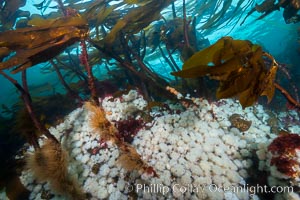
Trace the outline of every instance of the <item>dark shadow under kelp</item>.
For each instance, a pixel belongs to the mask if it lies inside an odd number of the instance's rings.
[[[0,170],[0,189],[6,188],[6,193],[9,199],[28,199],[30,192],[20,183],[19,177],[23,168],[24,164],[24,160],[15,160],[15,155],[19,153],[18,149],[20,149],[25,142],[24,138],[21,138],[19,134],[10,127],[14,127],[14,120],[5,118],[0,115],[0,157],[1,161]]]

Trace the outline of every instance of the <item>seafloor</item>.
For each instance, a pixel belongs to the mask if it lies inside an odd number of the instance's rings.
[[[241,199],[260,199],[254,190],[247,189],[252,179],[258,179],[265,180],[271,186],[298,186],[297,179],[292,182],[288,181],[285,176],[277,171],[275,167],[270,166],[270,154],[267,150],[268,146],[277,135],[274,130],[279,127],[284,128],[291,132],[299,132],[299,126],[291,124],[283,127],[288,118],[291,122],[299,119],[297,112],[291,111],[287,113],[275,113],[264,109],[262,105],[257,104],[243,110],[239,103],[233,100],[220,100],[216,102],[209,102],[202,98],[194,98],[188,97],[193,103],[188,105],[170,104],[168,109],[157,108],[151,111],[153,120],[145,125],[134,138],[133,145],[142,157],[149,165],[153,166],[159,177],[141,175],[137,172],[128,172],[117,163],[119,152],[118,148],[111,143],[101,144],[101,137],[93,131],[89,124],[89,112],[83,107],[76,109],[65,118],[64,122],[55,127],[50,127],[50,132],[58,138],[69,154],[69,171],[79,182],[85,192],[89,194],[90,199],[112,199],[116,200],[127,199],[224,199],[230,200]],[[110,97],[100,100],[109,120],[112,122],[133,117],[137,119],[141,117],[138,113],[146,108],[147,103],[137,91],[132,90],[127,94],[115,99]],[[22,182],[31,192],[30,199],[45,199],[47,194],[49,199],[65,199],[60,196],[52,194],[47,183],[37,183],[30,171],[23,171],[21,178]],[[230,118],[233,114],[237,114],[247,121],[251,121],[251,127],[246,131],[241,131],[232,125]],[[299,195],[294,192],[276,193],[275,198],[294,199]],[[245,186],[245,190],[236,191],[220,188],[237,186]],[[91,153],[98,145],[103,145],[96,154]],[[279,123],[272,123],[273,118],[279,119]],[[27,152],[33,152],[33,148],[28,148]]]

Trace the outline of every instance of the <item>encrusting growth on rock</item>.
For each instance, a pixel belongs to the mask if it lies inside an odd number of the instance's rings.
[[[232,126],[238,129],[242,132],[247,131],[250,127],[252,123],[251,121],[244,120],[241,115],[237,114],[234,114],[229,117],[229,121],[230,121]]]
[[[34,175],[38,181],[48,181],[53,191],[61,195],[65,195],[68,199],[77,200],[81,200],[85,199],[84,194],[77,182],[68,172],[68,156],[66,151],[62,149],[60,144],[50,139],[47,139],[42,147],[27,157],[27,165],[32,171]]]

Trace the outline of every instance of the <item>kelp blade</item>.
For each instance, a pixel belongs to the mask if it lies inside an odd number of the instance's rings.
[[[27,68],[39,63],[47,61],[60,53],[66,48],[87,35],[88,31],[87,21],[79,16],[69,17],[60,18],[53,20],[36,19],[30,23],[39,25],[44,24],[41,26],[36,26],[25,28],[18,29],[13,31],[7,31],[0,34],[0,47],[6,48],[12,52],[15,51],[16,54],[6,61],[0,63],[0,70],[8,69],[15,67],[12,72],[16,73]]]
[[[172,75],[184,78],[194,78],[201,77],[206,75],[213,79],[221,81],[216,94],[218,99],[238,96],[241,104],[243,108],[253,105],[257,100],[259,96],[266,95],[269,103],[273,97],[275,89],[274,82],[277,70],[275,66],[270,69],[266,66],[263,59],[264,53],[261,47],[252,43],[247,40],[234,40],[230,37],[223,37],[216,42],[216,43],[205,49],[196,53],[184,63],[182,70],[177,72],[173,72]]]

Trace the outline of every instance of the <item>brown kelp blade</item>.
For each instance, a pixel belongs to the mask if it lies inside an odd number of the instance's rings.
[[[277,66],[273,66],[269,71],[267,75],[267,77],[264,82],[264,88],[261,94],[261,96],[267,96],[268,102],[269,104],[272,99],[275,93],[275,89],[274,84],[276,76],[276,75],[278,68]]]
[[[29,27],[0,33],[0,48],[6,48],[15,54],[8,60],[0,63],[0,70],[15,68],[13,69],[12,73],[16,73],[39,63],[44,62],[54,57],[60,53],[66,48],[87,35],[88,31],[88,27],[86,21],[79,16],[71,17],[46,20],[42,19],[36,19],[30,22],[30,23],[38,26]]]
[[[118,35],[121,31],[125,33],[136,33],[146,27],[151,23],[154,21],[159,19],[161,10],[167,6],[173,1],[171,0],[165,0],[163,1],[150,1],[146,4],[142,6],[134,8],[127,13],[124,17],[118,20],[118,21],[104,39],[105,44],[110,45],[114,42]],[[147,2],[145,1],[138,1],[141,2]],[[134,2],[138,2],[136,1],[131,1]]]
[[[229,37],[223,37],[214,44],[207,48],[196,53],[184,63],[182,70],[177,72],[171,73],[175,76],[186,78],[195,78],[208,75],[211,79],[219,80],[220,84],[216,94],[218,98],[228,98],[238,96],[241,104],[244,108],[251,105],[256,102],[259,96],[266,95],[269,103],[273,97],[275,89],[274,82],[277,70],[276,66],[269,69],[265,64],[263,59],[264,53],[260,46],[253,44],[249,41],[245,40],[234,40]]]

